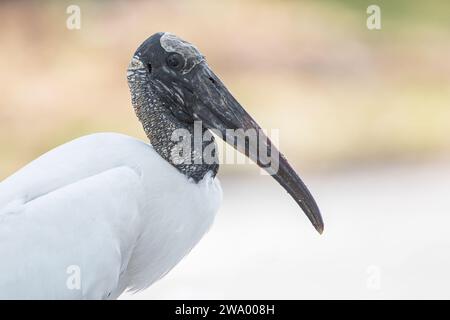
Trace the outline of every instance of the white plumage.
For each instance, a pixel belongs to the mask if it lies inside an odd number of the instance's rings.
[[[161,277],[180,261],[200,239],[210,226],[221,202],[222,192],[218,179],[207,174],[201,182],[195,183],[162,158],[149,144],[124,135],[109,133],[102,133],[83,137],[58,147],[32,162],[15,174],[0,183],[0,298],[43,298],[92,299],[115,298],[127,288],[137,290],[145,288]],[[81,283],[80,290],[68,287],[67,281],[70,276],[70,266],[79,266]]]
[[[319,209],[307,187],[286,160],[261,131],[260,127],[242,107],[208,66],[203,56],[195,46],[171,34],[158,32],[143,42],[133,56],[127,70],[127,77],[135,112],[153,146],[124,135],[109,133],[89,135],[60,146],[32,162],[0,184],[0,298],[53,299],[101,299],[116,298],[126,289],[139,290],[147,287],[160,278],[178,263],[200,239],[211,225],[222,199],[222,191],[216,176],[219,166],[214,139],[204,139],[203,133],[212,130],[223,134],[227,141],[273,175],[304,211],[318,232],[323,232],[323,223]],[[244,129],[259,131],[256,141],[241,136]],[[268,168],[261,150],[275,157]],[[178,141],[181,130],[187,141]],[[250,146],[258,146],[258,152]]]

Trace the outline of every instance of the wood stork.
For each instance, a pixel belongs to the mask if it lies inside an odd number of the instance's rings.
[[[202,162],[202,153],[192,150],[188,158],[201,161],[176,160],[171,156],[176,143],[172,137],[174,130],[182,129],[192,134],[194,121],[202,121],[202,131],[217,130],[227,136],[228,129],[260,129],[257,124],[238,103],[208,66],[203,56],[195,46],[169,33],[157,33],[148,38],[135,52],[127,70],[127,77],[134,109],[152,145],[131,137],[113,133],[102,133],[85,136],[58,147],[43,155],[0,183],[0,298],[49,299],[115,299],[125,290],[140,290],[149,286],[168,272],[191,250],[211,226],[222,199],[222,192],[217,176],[218,164]],[[307,188],[281,154],[278,171],[272,175],[298,203],[320,234],[324,228],[318,207]],[[233,140],[232,144],[262,167],[258,154],[250,150],[248,141]],[[260,146],[268,150],[273,147],[268,139],[258,139]]]

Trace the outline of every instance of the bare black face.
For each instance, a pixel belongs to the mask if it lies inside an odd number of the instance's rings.
[[[146,40],[137,50],[128,68],[127,74],[130,87],[136,82],[140,82],[165,101],[165,105],[178,120],[188,123],[200,120],[205,128],[217,131],[234,147],[245,154],[260,166],[264,167],[258,154],[249,146],[249,142],[245,139],[230,135],[231,131],[239,129],[247,130],[252,129],[261,131],[260,127],[236,100],[216,75],[211,71],[203,56],[195,46],[169,33],[157,33]],[[323,224],[319,209],[307,188],[283,156],[278,152],[265,135],[260,135],[257,143],[259,148],[267,149],[269,153],[275,149],[280,156],[277,172],[269,172],[289,193],[300,206],[318,231],[323,232]]]
[[[172,113],[179,119],[188,122],[194,120],[189,106],[193,104],[193,95],[192,76],[196,73],[193,70],[199,63],[204,62],[204,58],[196,48],[190,44],[169,33],[157,33],[146,40],[136,51],[128,69],[128,78],[139,73],[147,79],[153,90],[158,92],[167,99],[171,99],[169,104]]]

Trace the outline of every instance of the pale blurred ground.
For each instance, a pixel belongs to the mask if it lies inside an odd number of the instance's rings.
[[[450,166],[444,162],[439,164],[415,166],[394,166],[387,168],[363,168],[331,174],[311,176],[306,175],[324,214],[326,224],[324,234],[319,236],[289,196],[273,181],[262,176],[244,181],[233,179],[221,179],[225,195],[224,204],[212,229],[184,260],[164,278],[148,289],[135,295],[126,294],[122,298],[129,299],[357,299],[450,299],[450,239],[449,235],[450,219]]]
[[[171,1],[3,1],[0,5],[0,180],[49,149],[81,135],[102,131],[112,131],[145,138],[132,110],[125,75],[126,66],[137,46],[147,37],[157,31],[170,31],[196,44],[231,91],[265,129],[280,129],[280,148],[300,172],[316,197],[323,212],[326,224],[325,235],[319,238],[292,201],[269,177],[259,175],[258,170],[249,166],[223,165],[220,171],[226,199],[215,226],[191,255],[163,280],[136,298],[182,298],[447,297],[450,239],[448,232],[450,223],[450,2],[445,0],[413,1],[400,0],[392,1],[244,1],[175,0]],[[369,4],[380,4],[382,12],[382,31],[369,31],[366,27],[366,9]],[[82,30],[71,31],[66,28],[66,7],[70,4],[80,4],[82,15]],[[381,271],[380,290],[367,289],[367,268]]]

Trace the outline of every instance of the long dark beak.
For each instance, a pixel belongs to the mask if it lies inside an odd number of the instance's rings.
[[[274,177],[279,183],[292,197],[302,209],[318,232],[323,233],[324,226],[320,211],[314,199],[306,186],[289,164],[286,159],[275,147],[262,131],[260,127],[236,100],[216,75],[211,71],[206,62],[201,62],[194,71],[192,80],[194,99],[192,107],[195,119],[202,121],[205,127],[214,131],[219,131],[228,143],[243,153]],[[256,137],[251,135],[244,135],[249,129],[257,132]],[[271,163],[267,164],[267,157],[271,157]]]

